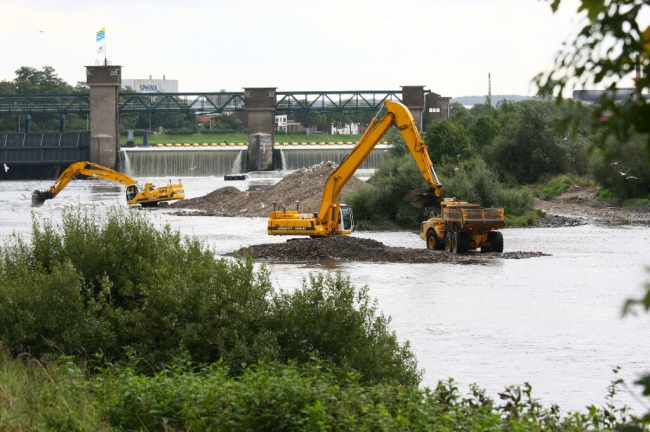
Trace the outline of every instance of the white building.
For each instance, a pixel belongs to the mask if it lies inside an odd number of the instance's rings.
[[[164,74],[162,79],[152,79],[152,75],[147,79],[122,79],[122,89],[126,89],[128,87],[133,91],[143,93],[178,93],[178,80],[167,80]]]
[[[344,127],[338,128],[333,124],[331,126],[331,134],[341,134],[345,135],[354,134],[359,134],[359,124],[355,123],[351,123],[353,124],[346,124],[342,126]]]
[[[287,132],[288,128],[288,116],[286,115],[275,115],[276,130],[281,131]]]

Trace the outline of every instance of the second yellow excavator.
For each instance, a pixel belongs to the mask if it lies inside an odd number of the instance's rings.
[[[78,162],[72,164],[65,170],[48,190],[43,191],[35,190],[32,194],[32,207],[41,207],[46,200],[52,199],[58,195],[66,186],[72,180],[78,178],[97,178],[112,181],[123,184],[126,188],[126,196],[127,204],[132,205],[139,204],[144,207],[155,206],[160,202],[185,198],[184,189],[182,184],[171,184],[157,188],[151,183],[145,183],[144,186],[138,185],[134,179],[127,175],[103,166],[89,162]]]

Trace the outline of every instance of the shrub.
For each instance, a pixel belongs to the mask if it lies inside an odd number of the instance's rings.
[[[401,157],[391,158],[381,164],[378,170],[370,181],[344,197],[345,202],[351,205],[354,210],[355,219],[379,223],[390,221],[403,225],[409,225],[418,224],[424,217],[423,210],[414,208],[402,200],[412,189],[428,187],[414,159],[409,153]]]
[[[322,275],[310,276],[309,283],[303,281],[302,288],[292,293],[281,292],[274,300],[274,323],[271,328],[275,330],[282,349],[283,360],[296,360],[300,363],[308,362],[314,350],[320,357],[328,359],[337,358],[337,364],[341,364],[361,372],[364,378],[372,382],[386,382],[393,381],[406,385],[416,385],[421,379],[422,372],[418,371],[415,358],[408,344],[400,345],[394,332],[390,331],[388,327],[390,320],[377,313],[377,304],[369,298],[367,287],[357,290],[344,278],[340,274],[335,278],[327,278]]]
[[[616,145],[611,141],[605,149],[599,149],[595,151],[591,161],[590,170],[594,178],[610,195],[611,199],[619,204],[626,200],[636,198],[646,198],[650,193],[650,164],[647,163],[648,155],[645,145],[644,137],[640,136],[628,143],[627,147],[620,152],[617,159],[608,158],[608,151]]]
[[[388,319],[378,314],[365,288],[358,290],[346,278],[330,275],[311,278],[292,294],[274,291],[268,269],[262,265],[257,271],[250,255],[233,260],[215,259],[213,252],[198,240],[182,237],[167,226],[157,230],[143,213],[113,208],[103,217],[94,210],[71,208],[64,211],[61,226],[56,226],[50,221],[34,222],[31,242],[16,238],[0,250],[0,342],[14,353],[28,351],[37,357],[57,352],[79,355],[103,352],[107,361],[123,360],[127,346],[143,358],[143,365],[154,367],[186,352],[196,362],[209,363],[221,360],[234,372],[258,361],[305,359],[305,349],[318,349],[321,358],[331,360],[334,364],[357,367],[368,381],[394,381],[404,384],[419,383],[420,375],[408,343],[400,345],[388,327]],[[318,331],[313,331],[305,320],[303,328],[296,328],[295,320],[305,319],[307,313],[319,323]]]

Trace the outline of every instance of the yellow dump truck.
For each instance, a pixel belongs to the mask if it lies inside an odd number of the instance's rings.
[[[503,235],[497,230],[505,226],[504,208],[484,208],[480,205],[456,200],[455,198],[444,198],[441,202],[430,214],[430,218],[422,223],[420,237],[425,240],[428,249],[437,250],[445,250],[449,252],[458,253],[479,249],[483,252],[503,252]]]

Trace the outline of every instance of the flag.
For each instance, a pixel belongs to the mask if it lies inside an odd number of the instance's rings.
[[[105,44],[101,43],[97,48],[97,54],[105,53]]]
[[[98,43],[105,39],[105,27],[96,33],[96,42],[98,42]]]

